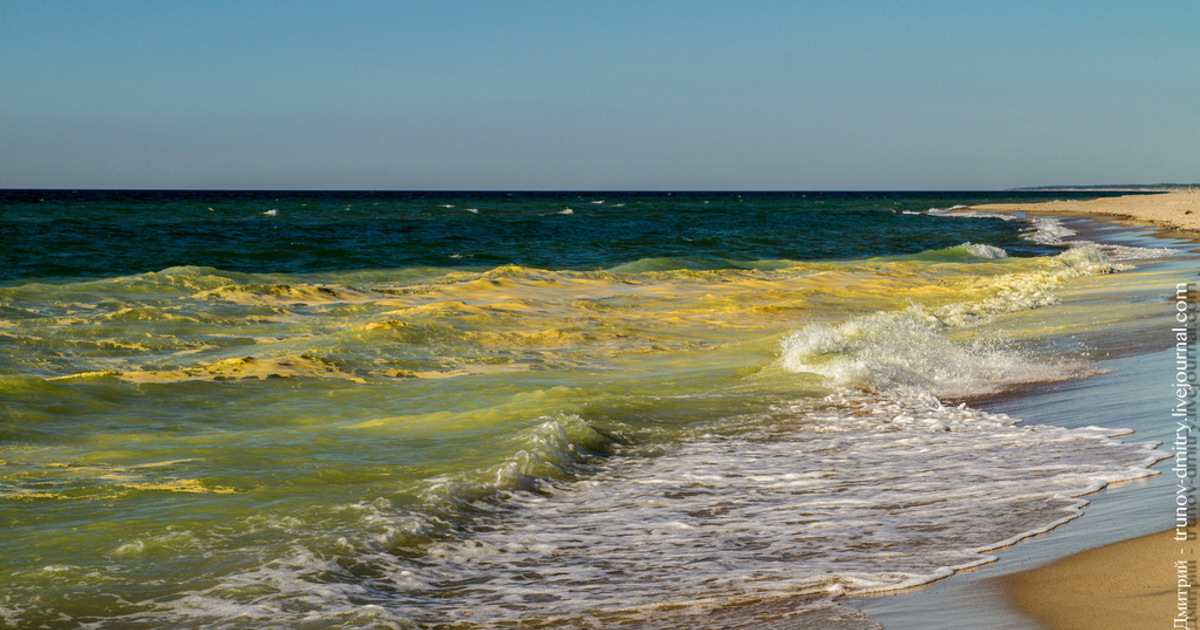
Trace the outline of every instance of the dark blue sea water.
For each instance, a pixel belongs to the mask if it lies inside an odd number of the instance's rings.
[[[839,259],[914,253],[971,242],[992,243],[1020,256],[1047,252],[1019,237],[1019,225],[995,219],[950,222],[913,212],[954,205],[1083,197],[1081,193],[648,193],[626,192],[551,193],[156,191],[29,191],[0,191],[0,280],[130,274],[188,265],[249,272],[304,272],[432,266],[478,267],[511,264],[550,269],[599,269],[650,258],[686,258],[688,267],[724,268],[762,259]]]

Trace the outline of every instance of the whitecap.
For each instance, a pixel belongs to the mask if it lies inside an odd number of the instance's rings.
[[[976,257],[990,259],[996,259],[1009,257],[1007,251],[1002,248],[987,244],[975,243],[964,243],[962,247]]]
[[[1012,349],[1002,336],[978,339],[969,343],[956,343],[921,311],[914,309],[900,313],[880,313],[852,319],[839,325],[813,325],[797,331],[784,340],[781,351],[781,365],[789,371],[814,373],[825,377],[835,386],[891,391],[902,391],[957,398],[993,393],[1015,384],[1068,379],[1080,375],[1083,365],[1064,362],[1055,363],[1031,359]]]
[[[1022,236],[1028,240],[1042,245],[1063,245],[1067,237],[1076,235],[1075,231],[1065,226],[1062,221],[1054,217],[1036,217],[1029,220],[1029,227],[1022,231]]]
[[[1070,278],[1110,272],[1122,268],[1097,248],[1089,245],[1073,248],[1048,260],[1046,270],[1012,274],[989,279],[982,299],[927,308],[915,305],[900,312],[878,312],[851,318],[836,324],[812,324],[794,332],[781,343],[780,363],[785,370],[823,375],[835,386],[883,390],[916,391],[943,397],[966,397],[992,393],[1017,384],[1061,380],[1079,376],[1085,369],[1084,364],[1065,361],[1051,362],[1024,356],[1001,336],[978,338],[968,342],[954,341],[952,332],[1002,314],[1030,310],[1059,302],[1052,288]]]

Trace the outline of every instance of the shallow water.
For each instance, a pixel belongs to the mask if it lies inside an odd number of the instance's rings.
[[[842,593],[901,588],[989,560],[988,550],[1076,517],[1083,495],[1111,482],[1144,476],[1161,455],[1145,444],[1124,444],[1115,430],[1022,426],[1016,418],[948,403],[1029,383],[1075,378],[1093,369],[1084,343],[1068,340],[1082,313],[1102,313],[1107,326],[1145,316],[1145,307],[1116,299],[1081,306],[1062,297],[1090,283],[1116,283],[1169,252],[1141,246],[1124,250],[1063,242],[1062,226],[928,212],[987,195],[609,195],[123,194],[39,196],[22,192],[5,200],[6,274],[0,293],[0,513],[8,532],[0,546],[0,616],[18,627],[305,627],[688,626],[697,614],[731,628],[818,619],[830,626],[869,623],[830,602]]]

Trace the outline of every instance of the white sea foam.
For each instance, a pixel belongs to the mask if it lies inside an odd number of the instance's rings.
[[[912,309],[898,313],[880,313],[852,319],[839,325],[813,325],[797,331],[783,341],[781,365],[790,371],[815,373],[827,377],[834,385],[929,393],[944,397],[961,397],[990,393],[1020,383],[1066,379],[1078,375],[1081,365],[1033,361],[1008,348],[1002,337],[977,338],[969,342],[954,342],[946,333],[946,329],[926,311]]]
[[[939,208],[935,207],[927,210],[923,213],[934,214],[942,214],[960,211],[968,209],[970,206],[958,204],[947,208]]]
[[[926,210],[923,214],[953,218],[989,218],[998,219],[1006,221],[1018,221],[1022,219],[1014,215],[974,210],[969,206],[961,205],[957,205],[949,208],[933,208]]]
[[[164,624],[201,621],[218,626],[267,622],[288,626],[314,622],[352,626],[360,618],[407,627],[434,622],[484,628],[524,622],[583,629],[599,615],[610,625],[637,624],[641,627],[686,628],[736,602],[777,610],[828,612],[830,598],[843,594],[886,591],[922,584],[992,560],[987,551],[1044,531],[1078,516],[1083,496],[1110,483],[1146,476],[1158,456],[1149,444],[1122,444],[1110,430],[1025,426],[1005,415],[943,404],[927,394],[893,392],[883,396],[842,391],[822,401],[784,405],[772,409],[769,423],[748,418],[745,432],[701,434],[658,455],[622,457],[582,481],[507,494],[501,512],[483,515],[466,535],[435,540],[415,562],[388,553],[388,532],[398,530],[407,518],[384,502],[351,506],[362,521],[358,529],[385,533],[341,539],[321,552],[298,546],[289,554],[145,614]],[[349,579],[346,567],[369,567],[370,579]]]
[[[1151,248],[1113,244],[1097,244],[1097,247],[1106,253],[1111,260],[1125,262],[1143,260],[1151,260],[1177,256],[1179,251],[1168,248]]]
[[[1065,226],[1061,220],[1053,217],[1038,217],[1030,219],[1030,227],[1024,231],[1025,238],[1040,244],[1071,248],[1092,247],[1105,253],[1110,260],[1123,262],[1158,259],[1177,255],[1178,251],[1168,248],[1150,248],[1110,243],[1101,243],[1085,240],[1068,238],[1077,235],[1077,232]]]
[[[987,244],[977,243],[969,243],[963,243],[963,247],[969,252],[977,257],[990,259],[1005,258],[1008,256],[1008,252],[1002,248]]]
[[[1027,240],[1042,245],[1067,248],[1092,247],[1104,252],[1112,261],[1123,262],[1158,259],[1178,255],[1178,251],[1168,248],[1149,248],[1076,239],[1069,239],[1078,233],[1067,226],[1060,218],[1050,216],[1040,217],[1019,217],[1015,215],[968,210],[969,206],[956,206],[943,209],[934,208],[919,214],[928,214],[936,216],[968,218],[993,218],[1008,221],[1025,221],[1028,225],[1021,232],[1022,237]]]
[[[1028,220],[1029,226],[1021,232],[1025,238],[1038,244],[1061,245],[1066,237],[1076,235],[1075,231],[1068,228],[1059,219],[1052,217],[1035,217]]]
[[[1061,380],[1078,376],[1084,365],[1067,361],[1034,360],[1011,348],[999,334],[955,341],[954,331],[1001,314],[1041,308],[1058,302],[1053,287],[1070,278],[1110,272],[1118,268],[1095,246],[1082,246],[1069,250],[1052,259],[1043,270],[979,279],[985,298],[928,308],[917,306],[898,312],[880,312],[854,317],[837,324],[814,324],[796,331],[784,340],[779,361],[786,370],[823,375],[835,385],[924,392],[944,397],[963,397],[991,393],[1021,383]]]

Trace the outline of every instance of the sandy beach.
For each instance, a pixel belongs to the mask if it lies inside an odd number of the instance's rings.
[[[1200,191],[1190,192],[1172,192],[1141,194],[1134,194],[1083,201],[1057,201],[1035,204],[991,204],[975,208],[993,212],[1022,212],[1032,215],[1071,216],[1110,216],[1171,229],[1200,232]]]

